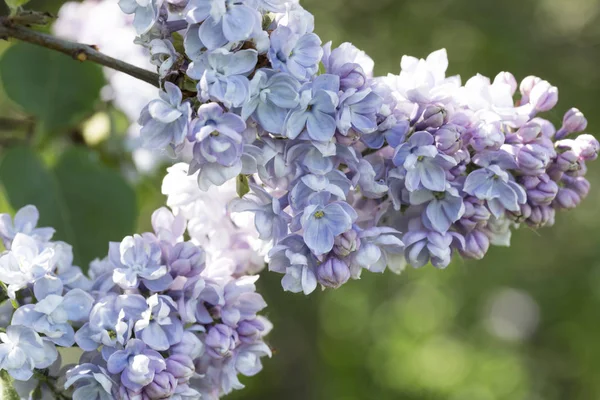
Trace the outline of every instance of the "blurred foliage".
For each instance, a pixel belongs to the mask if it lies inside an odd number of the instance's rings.
[[[94,104],[98,101],[100,90],[104,85],[104,77],[100,67],[91,63],[82,63],[55,51],[24,43],[15,44],[3,54],[0,69],[0,74],[7,96],[20,106],[25,113],[36,117],[38,122],[49,132],[53,132],[60,128],[74,125],[80,122],[94,110]]]
[[[514,234],[511,248],[495,248],[480,262],[455,261],[446,271],[409,269],[398,276],[368,274],[337,291],[318,292],[308,297],[282,292],[277,274],[264,273],[258,284],[269,305],[267,315],[276,326],[269,339],[275,354],[258,376],[243,379],[247,389],[231,395],[230,399],[345,400],[564,400],[600,399],[600,345],[595,344],[600,330],[600,163],[590,163],[591,194],[575,212],[559,215],[554,228],[534,232],[525,228]],[[451,75],[460,73],[464,80],[478,72],[492,77],[502,70],[512,71],[519,80],[530,74],[541,76],[560,88],[560,104],[549,118],[559,124],[563,112],[573,105],[588,115],[590,133],[600,132],[600,115],[595,111],[600,89],[600,9],[598,0],[300,0],[316,17],[316,29],[324,41],[351,41],[376,59],[376,74],[398,73],[401,54],[423,57],[440,47],[448,48]],[[0,212],[11,211],[28,201],[39,205],[43,223],[57,226],[57,236],[73,244],[79,261],[106,254],[106,242],[136,231],[150,230],[150,214],[165,201],[159,190],[164,168],[145,176],[136,175],[124,138],[128,125],[122,113],[111,105],[92,101],[89,86],[77,86],[59,74],[51,84],[55,85],[85,105],[65,105],[58,109],[65,124],[52,135],[31,116],[44,117],[16,99],[22,92],[37,93],[43,101],[44,83],[32,89],[27,85],[4,81],[0,92],[0,184]],[[52,204],[57,187],[64,193],[74,235],[70,236]],[[62,0],[31,0],[31,9],[56,12]],[[26,64],[48,83],[45,65]],[[0,41],[0,57],[9,45]],[[76,68],[86,66],[65,59]],[[81,116],[94,117],[81,124]],[[8,68],[1,58],[0,71]],[[17,102],[8,101],[5,91]],[[16,119],[22,124],[7,124]]]
[[[16,210],[28,204],[35,204],[40,212],[40,226],[51,226],[57,230],[55,238],[66,242],[73,246],[75,265],[81,265],[85,271],[89,262],[97,257],[102,257],[106,254],[108,241],[119,241],[125,236],[133,232],[137,215],[134,191],[119,174],[98,163],[97,157],[91,152],[82,148],[73,147],[62,154],[53,167],[49,168],[31,149],[23,147],[14,147],[4,153],[0,166],[0,178],[11,206]]]

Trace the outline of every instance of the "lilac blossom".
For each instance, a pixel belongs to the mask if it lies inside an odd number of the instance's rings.
[[[192,113],[190,104],[186,101],[182,101],[183,97],[179,88],[170,82],[166,82],[164,87],[166,91],[160,91],[160,98],[151,101],[142,111],[138,123],[142,126],[141,135],[147,147],[156,149],[161,148],[165,148],[169,144],[175,147],[182,145],[186,136]]]
[[[274,134],[281,134],[283,131],[283,127],[288,111],[299,105],[299,93],[300,84],[296,78],[284,72],[275,73],[274,71],[261,69],[257,71],[250,83],[250,99],[242,106],[242,118],[246,119],[251,116],[261,125],[264,130]]]
[[[252,1],[227,0],[191,0],[188,9],[186,20],[191,24],[201,24],[198,31],[199,38],[206,47],[211,50],[218,48],[228,42],[235,42],[249,39],[257,29],[260,29],[261,23],[261,16],[254,6]]]
[[[166,365],[162,356],[157,352],[153,350],[147,349],[143,341],[136,339],[132,339],[127,344],[123,350],[118,350],[111,355],[107,362],[107,370],[112,374],[120,374],[121,382],[126,388],[133,391],[137,391],[150,384],[154,379],[156,374],[166,369]]]
[[[228,107],[241,107],[247,99],[249,95],[249,81],[247,77],[254,69],[257,63],[257,52],[251,49],[243,50],[233,53],[223,49],[217,49],[210,52],[203,53],[191,63],[187,71],[187,75],[192,78],[198,80],[198,97],[203,101],[214,100],[223,102]]]
[[[323,54],[320,37],[313,33],[308,33],[300,35],[296,33],[286,26],[280,26],[270,34],[270,48],[267,54],[273,68],[277,70],[290,73],[297,79],[301,81],[306,81],[318,72],[318,66]]]
[[[56,359],[58,355],[56,349],[50,342],[43,339],[33,330],[28,327],[20,325],[10,325],[5,332],[0,332],[0,369],[6,370],[12,378],[23,381],[28,380],[33,374],[33,368],[41,369],[49,367]]]
[[[313,204],[308,206],[304,209],[301,221],[302,227],[304,231],[303,235],[306,245],[317,255],[321,255],[327,253],[333,249],[334,241],[335,237],[349,230],[357,217],[356,211],[351,206],[344,202],[337,201],[326,205],[318,204]]]
[[[51,239],[54,233],[54,228],[38,228],[39,213],[36,207],[31,205],[27,205],[18,210],[13,220],[9,214],[0,214],[0,237],[6,249],[10,251],[12,241],[18,233],[21,233],[31,237],[41,242],[46,242]]]

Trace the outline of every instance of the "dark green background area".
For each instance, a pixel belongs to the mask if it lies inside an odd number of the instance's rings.
[[[513,235],[511,248],[493,248],[482,262],[455,260],[444,272],[430,266],[420,270],[409,269],[399,276],[364,273],[362,280],[351,282],[339,290],[314,293],[308,297],[282,292],[277,274],[264,273],[258,284],[269,305],[267,315],[276,326],[269,338],[275,354],[258,376],[242,379],[248,388],[228,397],[232,399],[341,400],[565,400],[600,399],[600,247],[600,162],[590,164],[589,177],[593,187],[589,196],[578,210],[558,215],[555,227],[535,232],[524,227]],[[450,57],[449,75],[460,74],[464,81],[477,72],[493,78],[500,71],[512,71],[519,80],[531,74],[543,77],[560,88],[559,106],[547,117],[559,125],[564,111],[575,105],[588,116],[590,134],[600,133],[600,19],[600,1],[592,0],[300,0],[316,16],[316,30],[324,41],[351,41],[376,59],[376,74],[398,73],[401,54],[423,57],[444,46]],[[131,222],[116,232],[107,229],[115,224],[108,218],[90,217],[90,227],[82,221],[74,229],[99,229],[100,244],[85,243],[86,257],[99,256],[107,237],[115,241],[129,230],[149,229],[149,214],[165,201],[160,192],[162,173],[128,183],[137,195],[137,208],[130,189],[123,189],[122,207],[138,216],[136,229]],[[109,108],[115,132],[107,142],[75,153],[98,175],[114,181],[116,172],[123,176],[132,160],[117,146],[124,130],[122,116]],[[54,127],[48,140],[43,132],[36,131],[33,146],[52,172],[60,166],[61,154],[71,154],[78,127]],[[0,94],[0,117],[23,117],[23,110]],[[78,119],[106,109],[98,103],[71,112]],[[60,1],[34,0],[37,9],[57,10]],[[13,147],[12,141],[0,141],[0,159]],[[8,195],[0,198],[0,211],[7,209]],[[63,168],[64,180],[71,179]],[[67,195],[76,198],[72,188]]]

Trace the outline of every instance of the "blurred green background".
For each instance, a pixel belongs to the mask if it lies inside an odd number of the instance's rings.
[[[600,163],[591,163],[588,177],[592,183],[592,193],[576,211],[559,215],[554,228],[536,232],[524,228],[514,234],[511,248],[493,248],[482,262],[466,262],[457,259],[445,272],[433,269],[407,270],[401,276],[364,274],[362,280],[348,283],[342,289],[305,296],[283,293],[276,274],[264,274],[258,285],[270,305],[267,314],[275,326],[269,340],[276,353],[257,377],[244,379],[248,389],[231,395],[230,399],[349,400],[379,399],[524,400],[600,399],[600,194]],[[315,15],[317,33],[336,44],[349,40],[376,59],[376,74],[398,73],[402,54],[424,57],[437,48],[446,47],[450,60],[449,74],[460,74],[464,80],[477,73],[492,77],[501,71],[512,71],[519,80],[531,74],[543,77],[560,88],[560,104],[550,118],[559,125],[563,112],[574,105],[583,111],[589,119],[588,133],[600,132],[600,114],[596,111],[600,95],[600,6],[599,0],[302,0],[302,4]],[[153,176],[131,177],[132,162],[121,144],[127,124],[122,114],[109,104],[78,98],[66,116],[38,116],[29,123],[28,112],[0,94],[0,180],[4,188],[0,211],[11,210],[33,196],[40,196],[43,219],[59,227],[58,236],[81,246],[80,262],[103,254],[108,239],[116,240],[133,229],[149,229],[149,214],[165,200],[160,193],[161,169]],[[57,100],[47,92],[70,84],[57,81],[50,67],[54,61],[19,64],[43,77],[32,83],[3,82],[5,90],[21,90],[26,98],[38,96],[40,108]],[[109,117],[111,135],[99,144],[82,136],[82,123],[98,112]],[[35,0],[30,7],[55,12],[61,4],[55,0]],[[86,93],[99,93],[93,82],[98,73],[91,68],[82,82],[88,82]],[[91,241],[80,243],[78,232],[93,232]],[[51,212],[59,201],[68,204],[61,213]],[[0,62],[0,71],[10,69],[4,56]],[[82,185],[102,179],[104,183]],[[2,52],[10,46],[3,41]]]

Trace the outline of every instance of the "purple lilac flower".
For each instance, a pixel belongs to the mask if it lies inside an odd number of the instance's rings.
[[[177,307],[175,302],[168,296],[154,294],[146,300],[149,308],[141,314],[141,319],[135,322],[134,329],[137,338],[142,340],[147,345],[154,350],[161,351],[167,350],[173,345],[181,341],[183,334],[183,324],[176,314]]]
[[[336,201],[326,205],[318,204],[313,204],[308,206],[304,209],[301,221],[304,240],[307,246],[317,255],[325,254],[333,249],[334,241],[335,237],[349,230],[357,218],[356,212],[351,206],[344,202]]]
[[[75,389],[72,396],[73,400],[85,400],[89,399],[106,400],[113,400],[116,396],[116,383],[110,377],[105,368],[97,365],[87,363],[78,365],[66,371],[65,390],[73,386]]]

